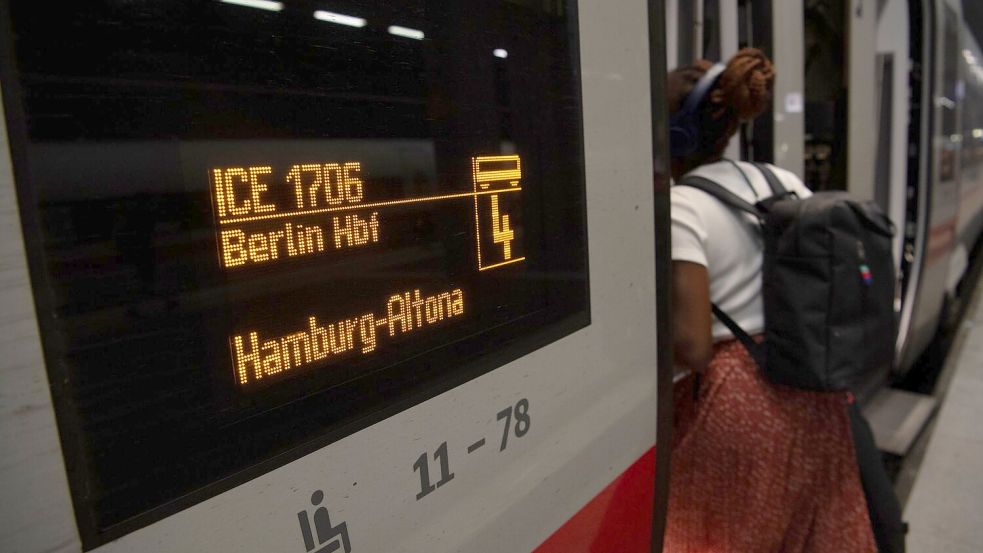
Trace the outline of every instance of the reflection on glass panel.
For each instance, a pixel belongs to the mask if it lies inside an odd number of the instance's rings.
[[[846,37],[844,33],[845,10],[848,4],[843,0],[805,0],[805,89],[806,102],[805,125],[805,183],[813,190],[845,189],[848,148],[847,121],[847,110]]]

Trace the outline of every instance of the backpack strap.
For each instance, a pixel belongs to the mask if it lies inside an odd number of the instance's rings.
[[[686,176],[676,185],[692,187],[701,190],[715,198],[719,201],[737,210],[751,214],[760,222],[763,218],[763,214],[759,208],[726,189],[717,183],[705,178],[697,176]]]
[[[711,305],[713,313],[717,319],[721,321],[745,347],[752,358],[760,369],[764,369],[766,360],[766,354],[764,345],[757,342],[730,317],[713,302]]]
[[[788,191],[767,164],[763,163],[753,163],[753,164],[765,178],[771,190],[773,197],[779,197],[788,194]]]
[[[703,191],[726,205],[739,211],[751,214],[758,220],[759,224],[763,223],[764,213],[759,207],[748,202],[723,187],[717,183],[705,178],[697,176],[686,176],[676,185],[693,187]],[[763,344],[756,343],[739,325],[714,303],[711,304],[713,313],[733,334],[745,347],[756,364],[762,369],[765,365],[765,350]],[[767,180],[769,174],[780,189],[780,195],[786,193],[784,188],[770,170],[764,168],[762,172]],[[771,191],[776,192],[773,186]],[[772,186],[770,180],[768,185]]]

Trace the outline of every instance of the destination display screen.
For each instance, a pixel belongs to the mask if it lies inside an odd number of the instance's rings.
[[[56,19],[40,4],[16,2],[3,12],[9,41],[2,63],[5,109],[18,198],[47,368],[80,530],[86,549],[96,546],[291,461],[535,350],[589,324],[584,162],[574,3],[512,0],[461,2],[437,0],[311,2],[219,0],[158,3],[108,0],[60,7]]]
[[[245,390],[298,373],[364,356],[371,357],[389,343],[448,331],[442,329],[462,319],[480,304],[480,282],[467,273],[500,269],[520,272],[525,261],[521,195],[522,167],[519,154],[472,157],[470,181],[434,194],[386,197],[371,188],[374,180],[360,161],[294,164],[288,168],[270,165],[215,167],[209,171],[219,267],[227,272],[272,271],[295,264],[320,264],[368,258],[410,247],[420,239],[419,220],[440,221],[448,234],[437,239],[473,242],[473,250],[458,248],[457,253],[435,252],[444,266],[454,268],[443,284],[439,278],[422,285],[393,282],[354,283],[344,287],[333,286],[308,294],[303,307],[292,302],[277,301],[271,310],[255,310],[233,327],[229,342],[235,383]]]

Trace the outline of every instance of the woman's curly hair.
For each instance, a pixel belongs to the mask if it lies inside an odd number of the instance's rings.
[[[737,131],[742,123],[750,121],[763,113],[770,104],[775,77],[774,65],[761,50],[754,48],[744,48],[731,58],[716,84],[700,108],[699,114],[701,135],[698,155],[719,155],[726,147],[730,139]],[[668,97],[670,113],[678,111],[699,80],[714,64],[706,60],[701,60],[695,64],[673,70],[668,77]]]

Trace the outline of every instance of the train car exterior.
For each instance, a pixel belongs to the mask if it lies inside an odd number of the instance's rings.
[[[909,17],[912,29],[910,89],[909,152],[918,152],[918,156],[909,155],[904,223],[899,225],[905,245],[902,254],[902,299],[898,370],[905,375],[932,339],[964,292],[963,281],[969,267],[970,256],[980,238],[980,218],[983,213],[975,164],[965,150],[973,147],[976,115],[969,96],[979,85],[973,67],[976,38],[964,14],[964,3],[956,1],[909,4]]]
[[[657,511],[655,445],[670,370],[657,321],[656,253],[666,259],[667,189],[652,186],[664,147],[662,117],[662,60],[650,63],[650,48],[661,54],[661,2],[501,2],[337,2],[329,9],[315,3],[219,0],[166,6],[113,2],[74,6],[38,31],[51,14],[28,3],[4,2],[2,81],[5,116],[0,172],[6,307],[0,366],[1,551],[648,551]]]
[[[960,0],[842,2],[845,29],[816,43],[818,3],[774,0],[560,1],[340,0],[327,6],[305,0],[212,0],[159,6],[138,2],[81,3],[58,14],[29,2],[0,3],[0,73],[5,125],[0,140],[4,331],[0,338],[0,484],[0,551],[21,551],[645,551],[658,544],[664,506],[672,366],[667,340],[668,231],[663,84],[665,69],[701,57],[723,60],[745,44],[764,47],[780,67],[774,112],[735,138],[728,155],[779,164],[823,188],[831,185],[880,202],[898,224],[899,330],[895,376],[903,376],[923,352],[958,295],[983,227],[983,54]],[[823,44],[851,46],[813,64]],[[835,78],[807,71],[807,66],[843,71]],[[827,163],[840,140],[843,166]],[[852,84],[845,90],[814,86],[816,82]]]

